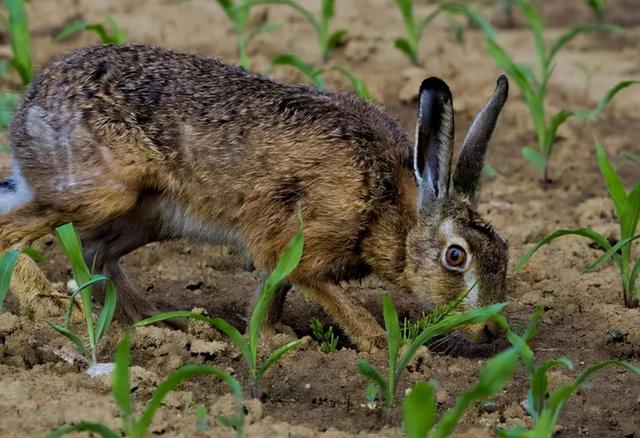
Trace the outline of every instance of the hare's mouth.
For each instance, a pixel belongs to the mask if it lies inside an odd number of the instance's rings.
[[[471,358],[480,357],[490,357],[507,348],[510,344],[504,336],[498,338],[487,342],[481,343],[473,342],[465,338],[461,333],[455,331],[449,334],[436,337],[427,343],[429,350],[435,353],[456,357],[467,357]]]

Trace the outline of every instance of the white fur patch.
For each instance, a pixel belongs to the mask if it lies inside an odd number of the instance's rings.
[[[10,179],[16,187],[9,189],[0,189],[0,214],[6,214],[27,203],[33,199],[33,195],[26,181],[22,175],[19,164],[14,161]]]
[[[475,271],[473,267],[464,273],[464,279],[467,289],[468,293],[464,300],[465,304],[469,307],[473,308],[479,306],[479,287],[476,276]]]

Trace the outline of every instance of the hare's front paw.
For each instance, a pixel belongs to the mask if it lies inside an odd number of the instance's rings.
[[[354,340],[356,344],[359,351],[365,352],[369,352],[373,353],[379,350],[384,350],[386,347],[386,340],[385,333],[383,332],[377,334],[373,336],[362,337]]]

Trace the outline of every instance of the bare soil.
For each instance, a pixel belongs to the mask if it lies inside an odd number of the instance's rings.
[[[615,238],[617,231],[613,209],[595,161],[593,135],[599,136],[628,186],[640,179],[640,168],[618,156],[622,149],[640,153],[640,88],[631,88],[620,93],[595,124],[572,120],[562,127],[551,167],[552,189],[541,190],[534,168],[521,157],[520,148],[535,141],[527,109],[514,85],[490,148],[489,162],[503,176],[483,180],[480,210],[509,242],[512,264],[538,239],[558,228],[591,227]],[[542,304],[546,309],[533,344],[539,360],[565,356],[574,361],[576,370],[559,369],[551,373],[551,386],[566,382],[590,363],[615,357],[640,363],[640,311],[623,308],[621,282],[614,265],[588,275],[581,270],[600,253],[584,239],[567,237],[541,250],[521,273],[510,275],[509,314],[514,323],[525,324],[535,304]],[[482,33],[467,27],[463,43],[456,42],[445,19],[438,19],[424,36],[420,56],[423,66],[412,66],[393,46],[393,39],[403,33],[400,16],[391,0],[338,0],[335,28],[348,28],[349,38],[334,54],[330,63],[345,66],[364,79],[373,94],[412,134],[416,110],[414,99],[419,81],[430,74],[440,76],[450,84],[454,95],[458,140],[493,88],[499,70],[485,52]],[[8,298],[8,311],[0,315],[0,437],[37,437],[61,425],[82,420],[101,421],[115,428],[120,423],[107,380],[88,377],[73,360],[73,347],[41,321],[34,322],[20,315],[14,299]],[[247,404],[251,419],[248,436],[401,436],[400,428],[385,428],[379,411],[366,408],[364,392],[367,383],[356,372],[355,361],[362,358],[384,367],[385,353],[358,353],[345,341],[337,352],[325,355],[310,337],[303,346],[283,359],[264,377],[262,403]],[[216,54],[230,61],[236,60],[232,27],[214,0],[192,0],[184,4],[174,0],[35,0],[28,5],[36,64],[43,64],[73,48],[98,42],[95,36],[84,32],[60,44],[51,38],[72,19],[101,20],[103,11],[109,11],[127,32],[129,39],[201,54]],[[171,242],[150,245],[125,258],[124,265],[134,282],[162,309],[201,308],[242,328],[258,282],[226,248]],[[640,76],[640,2],[636,0],[611,0],[606,18],[627,28],[623,34],[594,33],[579,37],[560,54],[550,86],[549,109],[591,107],[614,82]],[[186,332],[153,326],[135,331],[133,357],[136,402],[141,407],[149,398],[155,384],[180,365],[191,362],[211,364],[234,370],[242,381],[247,375],[241,358],[219,333],[195,324]],[[561,418],[557,437],[640,437],[640,379],[614,369],[598,375],[571,400]],[[227,388],[212,379],[202,378],[187,383],[169,397],[153,424],[152,434],[170,437],[233,436],[229,430],[213,425],[205,432],[196,431],[195,406],[201,402],[215,413],[228,409]],[[249,49],[256,70],[264,70],[274,55],[291,51],[313,62],[319,62],[318,44],[306,21],[285,7],[265,7],[253,17],[283,23],[283,29],[257,37]],[[435,378],[439,383],[438,401],[441,411],[453,405],[456,396],[471,386],[486,358],[424,352],[404,375],[399,394],[416,381]],[[474,405],[458,429],[457,437],[495,436],[495,428],[530,421],[519,404],[526,398],[527,381],[522,370],[495,399],[495,409]],[[523,62],[535,62],[531,38],[518,19],[509,27],[492,2],[482,2],[482,7],[500,27],[498,39]],[[569,26],[593,19],[582,1],[543,2],[549,38],[555,38]],[[283,320],[300,338],[310,335],[309,320],[315,316],[330,324],[325,314],[294,292],[287,299]],[[53,281],[66,283],[71,273],[50,237],[39,242],[48,259],[42,265]],[[346,287],[381,318],[380,303],[384,289],[375,278]],[[126,326],[117,322],[102,346],[101,360],[108,361]],[[410,297],[395,296],[402,315],[420,315],[421,311]],[[272,75],[286,82],[305,81],[297,72],[278,68]],[[328,77],[328,87],[348,89],[348,82],[337,76]],[[426,2],[416,2],[420,16],[430,9]],[[0,171],[8,170],[8,158],[0,155]],[[315,10],[318,2],[307,0],[301,3]],[[4,86],[15,88],[15,81]]]

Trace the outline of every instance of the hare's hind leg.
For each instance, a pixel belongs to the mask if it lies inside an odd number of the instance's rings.
[[[84,257],[88,265],[93,267],[95,273],[101,273],[115,284],[117,295],[117,316],[134,321],[157,313],[156,308],[142,295],[138,291],[128,278],[120,265],[120,258],[149,243],[162,240],[154,226],[147,225],[142,221],[135,220],[135,215],[129,214],[111,222],[100,228],[82,236],[85,249]],[[104,287],[98,287],[98,291],[103,291]]]
[[[29,316],[38,319],[62,314],[68,303],[68,296],[64,293],[55,289],[34,261],[28,256],[21,254],[18,259],[11,277],[10,289],[19,301],[21,309]],[[0,254],[13,248],[19,248],[29,245],[35,240],[49,233],[57,218],[53,215],[49,215],[39,211],[34,205],[26,205],[8,214],[0,216]]]

